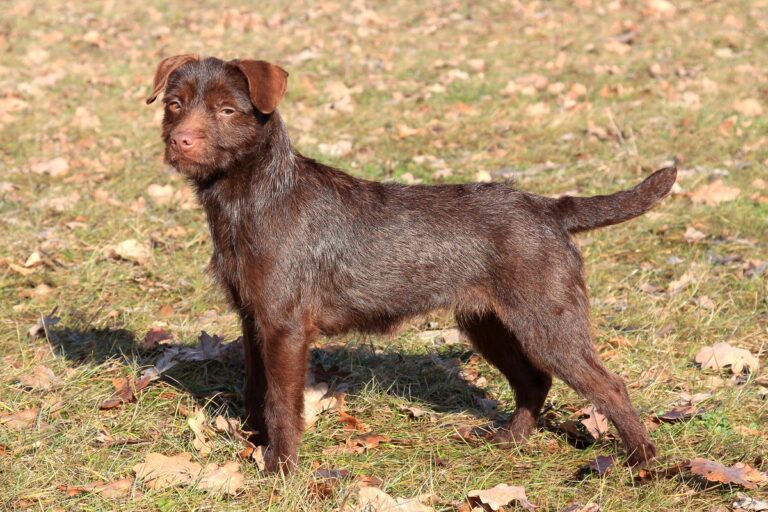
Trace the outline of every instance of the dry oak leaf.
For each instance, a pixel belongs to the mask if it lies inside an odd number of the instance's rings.
[[[59,157],[51,160],[38,163],[31,167],[31,171],[36,174],[47,174],[53,177],[59,177],[67,174],[69,170],[69,164],[66,159]]]
[[[133,262],[142,265],[146,263],[151,257],[152,253],[149,247],[135,239],[127,239],[114,246],[107,247],[107,253],[111,258],[120,259]]]
[[[739,376],[745,368],[752,372],[758,371],[759,363],[758,358],[751,354],[748,350],[734,347],[724,341],[711,346],[704,347],[695,355],[695,362],[701,365],[701,369],[711,369],[720,370],[726,367],[730,367],[731,372]]]
[[[764,111],[762,106],[759,100],[755,98],[748,98],[734,101],[732,108],[740,114],[749,117],[754,117],[761,116]]]
[[[414,498],[393,498],[379,488],[367,486],[359,489],[357,495],[357,505],[345,507],[345,512],[434,512],[434,508],[424,503],[430,496],[421,496]]]
[[[147,187],[146,191],[153,203],[157,205],[166,205],[172,202],[175,190],[173,186],[169,184],[167,185],[151,184]]]
[[[0,425],[4,425],[10,428],[17,429],[29,428],[35,426],[39,411],[37,408],[31,408],[16,413],[0,415]],[[47,426],[46,422],[41,421],[40,425],[42,429]]]
[[[233,461],[220,466],[214,463],[207,464],[201,472],[200,479],[196,482],[196,486],[200,488],[216,494],[236,494],[244,485],[244,475],[239,471],[240,467],[238,463]]]
[[[725,484],[735,484],[750,489],[756,489],[757,486],[768,481],[768,475],[757,470],[744,463],[738,463],[733,466],[729,467],[717,462],[702,458],[697,457],[690,462],[689,468],[692,474],[700,476],[711,482],[717,482]]]
[[[239,464],[235,462],[230,462],[221,467],[214,463],[208,464],[204,468],[199,464],[191,460],[191,454],[183,452],[170,457],[157,453],[148,453],[144,463],[136,464],[133,469],[139,479],[143,480],[146,486],[152,489],[162,489],[175,486],[186,485],[192,485],[215,493],[234,494],[243,486],[243,476],[239,471]]]
[[[197,409],[187,418],[187,422],[194,435],[193,446],[203,457],[208,456],[212,450],[212,446],[210,442],[207,438],[204,431],[207,427],[207,422],[205,414],[202,409]]]
[[[26,388],[38,390],[50,390],[62,385],[63,381],[55,375],[51,369],[42,365],[36,366],[31,374],[22,375],[19,379],[20,384]]]
[[[133,486],[134,479],[129,477],[111,482],[95,482],[80,486],[59,485],[57,489],[64,492],[69,496],[76,496],[85,493],[89,493],[98,494],[106,498],[114,499],[126,496],[130,493]]]
[[[264,471],[266,467],[264,456],[267,447],[261,445],[253,447],[255,446],[250,445],[245,448],[239,452],[239,456],[243,459],[253,461],[257,466],[259,470]]]
[[[331,410],[338,410],[341,402],[340,395],[336,394],[329,395],[329,388],[326,383],[322,382],[306,387],[304,391],[304,411],[305,429],[308,429],[316,423],[321,413]]]
[[[186,485],[196,481],[202,470],[202,466],[191,460],[191,454],[184,452],[169,457],[155,452],[148,454],[143,463],[136,464],[133,469],[139,479],[143,480],[146,486],[152,489],[162,489],[179,485]]]
[[[125,377],[111,379],[115,390],[113,396],[99,404],[99,408],[103,410],[107,410],[116,408],[125,403],[134,401],[137,393],[147,387],[151,382],[160,378],[160,373],[146,370],[137,378]]]
[[[723,180],[719,179],[707,184],[703,185],[694,191],[690,193],[690,197],[693,202],[699,204],[703,204],[711,206],[725,202],[734,200],[739,196],[741,191],[739,188],[726,186]]]
[[[528,501],[523,486],[512,486],[505,484],[500,484],[488,490],[474,490],[469,492],[467,496],[472,506],[479,506],[486,510],[497,511],[515,501],[523,508],[530,511],[535,510],[536,507]]]

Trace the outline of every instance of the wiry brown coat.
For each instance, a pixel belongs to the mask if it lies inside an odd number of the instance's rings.
[[[555,375],[565,381],[611,419],[627,447],[630,463],[641,463],[655,456],[655,449],[631,404],[622,379],[604,369],[591,342],[588,300],[581,257],[570,234],[621,222],[646,212],[668,194],[677,175],[674,168],[659,170],[633,189],[606,196],[552,199],[527,193],[503,183],[427,186],[406,186],[361,180],[297,154],[276,108],[286,89],[287,72],[263,61],[224,61],[187,55],[168,58],[159,65],[150,102],[165,88],[163,132],[167,161],[193,182],[206,213],[214,246],[210,268],[241,316],[246,356],[245,397],[249,424],[269,446],[266,457],[268,469],[295,463],[302,432],[303,391],[309,343],[320,334],[331,335],[348,331],[387,332],[409,317],[442,307],[455,311],[457,323],[477,349],[506,376],[516,395],[516,409],[507,425],[495,434],[497,442],[521,441],[531,432]]]

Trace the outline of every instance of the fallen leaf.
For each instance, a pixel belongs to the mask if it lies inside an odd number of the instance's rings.
[[[590,474],[595,474],[602,476],[608,473],[611,469],[616,461],[616,457],[612,455],[608,456],[599,456],[589,461],[578,470],[577,474],[577,478],[582,478]]]
[[[368,434],[361,436],[353,437],[346,440],[345,444],[330,447],[323,450],[324,455],[358,454],[361,454],[368,450],[378,447],[381,442],[388,442],[392,439],[387,436],[375,434]]]
[[[235,461],[219,466],[215,463],[211,463],[205,466],[202,471],[199,480],[195,482],[196,487],[206,490],[215,494],[225,494],[232,495],[237,493],[244,485],[244,477],[240,470],[240,465]]]
[[[357,431],[366,432],[370,430],[370,427],[357,418],[351,415],[340,409],[339,412],[339,419],[344,425],[343,429],[346,431]]]
[[[474,490],[469,492],[468,496],[471,506],[478,506],[487,505],[492,511],[497,511],[513,502],[517,502],[522,508],[531,511],[537,508],[529,502],[526,497],[524,487],[520,486],[511,486],[503,483],[487,490]]]
[[[160,373],[151,371],[151,368],[144,371],[138,378],[128,377],[124,377],[112,379],[112,383],[116,390],[110,398],[100,403],[99,408],[103,410],[115,409],[125,403],[133,402],[136,398],[136,394],[148,386],[151,382],[160,378]]]
[[[22,375],[19,379],[20,384],[25,387],[35,390],[50,390],[59,387],[63,384],[63,381],[55,375],[51,369],[42,365],[36,366],[31,374]]]
[[[345,512],[368,512],[372,511],[379,512],[433,512],[434,508],[424,503],[431,496],[422,496],[414,498],[393,498],[379,488],[371,486],[367,486],[358,489],[357,494],[357,504],[345,507]]]
[[[148,246],[135,239],[127,239],[114,246],[108,247],[107,252],[110,257],[129,261],[143,265],[151,258],[152,253]]]
[[[169,184],[168,185],[150,184],[147,188],[147,194],[155,205],[167,205],[171,203],[173,199],[175,190],[173,186]]]
[[[69,171],[69,164],[66,159],[59,157],[51,160],[38,163],[31,167],[31,172],[38,174],[46,174],[52,177],[58,177],[66,175]]]
[[[742,373],[744,369],[754,373],[758,370],[759,364],[758,358],[752,355],[748,350],[734,347],[724,341],[711,346],[704,347],[695,355],[695,362],[701,365],[701,370],[710,369],[720,370],[727,367],[730,367],[731,372],[737,375]]]
[[[417,419],[426,418],[431,422],[436,422],[439,416],[435,413],[418,407],[412,406],[407,406],[401,405],[397,408],[404,412],[408,413],[409,417],[413,419]]]
[[[137,478],[144,481],[145,485],[152,489],[162,489],[179,485],[187,485],[196,480],[202,471],[202,466],[191,460],[191,454],[184,452],[169,457],[161,454],[152,452],[147,455],[143,463],[136,464],[133,468]]]
[[[29,428],[35,426],[39,411],[37,408],[31,408],[18,412],[4,415],[0,415],[0,425],[4,425],[10,428],[17,429]],[[48,426],[44,422],[40,422],[41,427]]]
[[[153,327],[145,336],[142,343],[140,344],[139,348],[146,350],[154,349],[162,341],[173,339],[173,334],[159,327]]]
[[[110,482],[95,482],[80,486],[59,485],[57,489],[64,492],[69,496],[75,496],[86,493],[98,494],[106,498],[112,499],[119,498],[129,495],[133,486],[133,478],[130,477]]]
[[[734,509],[758,512],[768,511],[768,500],[759,500],[750,497],[742,493],[737,493],[737,500],[732,505]]]
[[[661,17],[670,17],[675,15],[677,9],[673,3],[667,0],[645,0],[645,12],[648,14]]]
[[[698,242],[706,238],[706,234],[692,226],[687,226],[685,232],[683,236],[686,241],[693,243]]]
[[[580,503],[572,503],[566,506],[561,512],[600,512],[600,508],[599,505],[590,502],[585,505],[581,505]]]
[[[340,401],[340,396],[337,394],[329,394],[329,388],[326,383],[322,382],[305,388],[304,393],[304,426],[307,430],[316,423],[321,413],[331,410],[335,410],[339,409]]]
[[[690,194],[691,201],[697,204],[703,204],[711,206],[734,200],[739,196],[741,191],[739,188],[726,186],[723,180],[719,179],[707,184],[703,185]]]
[[[33,251],[26,260],[23,267],[30,268],[36,266],[42,263],[42,258],[39,251]]]
[[[744,463],[738,463],[731,467],[727,467],[720,463],[706,459],[697,457],[690,462],[689,468],[692,474],[700,476],[711,482],[739,485],[748,489],[756,489],[758,485],[768,481],[768,475],[757,470]]]
[[[759,100],[755,98],[745,98],[747,99],[735,100],[731,107],[738,113],[748,117],[754,117],[761,116],[764,111],[762,106]]]
[[[690,419],[701,414],[704,410],[694,405],[683,405],[674,407],[670,410],[662,414],[657,415],[656,418],[662,422],[671,423],[689,420]]]
[[[192,414],[187,417],[187,422],[194,435],[193,445],[202,457],[208,456],[212,450],[212,445],[204,433],[207,423],[206,417],[203,409],[196,409]]]
[[[574,437],[576,441],[585,444],[591,444],[605,435],[608,431],[608,418],[596,410],[595,407],[590,405],[581,409],[573,414],[572,417],[558,425],[557,430],[566,434]]]
[[[253,461],[257,466],[259,470],[264,471],[266,466],[264,456],[267,446],[259,446],[248,446],[239,452],[240,457],[246,460]]]

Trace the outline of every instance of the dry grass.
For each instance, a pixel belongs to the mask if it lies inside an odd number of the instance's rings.
[[[216,498],[188,487],[149,492],[138,484],[132,497],[116,501],[90,495],[68,498],[55,487],[122,478],[151,451],[169,454],[193,450],[191,434],[178,407],[207,404],[207,413],[239,414],[240,369],[212,363],[180,368],[120,409],[99,412],[97,404],[111,394],[111,378],[137,371],[137,342],[151,326],[164,326],[186,343],[203,329],[232,339],[238,327],[204,271],[210,248],[202,211],[177,198],[169,205],[156,205],[146,192],[152,182],[183,190],[183,181],[162,165],[156,107],[143,106],[156,61],[169,54],[195,52],[228,58],[255,57],[278,62],[292,73],[282,111],[298,149],[358,175],[380,179],[439,181],[432,172],[450,167],[448,182],[474,180],[479,171],[513,175],[523,189],[554,195],[568,191],[590,194],[620,189],[670,159],[680,162],[682,190],[690,191],[716,177],[742,190],[738,199],[713,206],[694,204],[682,193],[642,219],[581,237],[592,296],[596,341],[610,368],[626,377],[634,403],[645,417],[668,409],[681,393],[710,389],[691,359],[700,347],[724,340],[760,354],[765,365],[768,317],[766,272],[744,273],[767,260],[768,193],[753,183],[768,170],[767,116],[738,114],[733,102],[753,98],[768,112],[768,1],[678,2],[674,17],[645,12],[644,2],[538,2],[460,2],[314,3],[302,1],[225,7],[216,2],[129,4],[117,2],[12,2],[0,24],[0,257],[19,266],[37,249],[44,261],[27,276],[0,266],[0,351],[5,357],[0,378],[0,414],[39,406],[50,429],[0,430],[0,506],[8,509],[62,510],[331,510],[342,505],[349,485],[320,500],[306,491],[315,464],[382,478],[384,490],[399,497],[434,492],[442,511],[471,491],[503,482],[525,486],[529,499],[543,510],[561,511],[569,502],[596,502],[605,510],[705,510],[734,501],[728,487],[703,492],[686,477],[636,484],[629,469],[617,467],[606,476],[573,481],[575,469],[594,456],[616,453],[621,447],[608,440],[579,451],[553,432],[541,430],[525,446],[509,451],[452,440],[456,428],[488,422],[473,397],[498,398],[507,414],[514,399],[499,374],[481,362],[479,368],[488,383],[482,390],[437,369],[432,358],[466,356],[467,347],[437,347],[416,337],[421,321],[393,340],[355,337],[318,343],[313,359],[350,371],[348,408],[376,432],[392,436],[392,442],[358,456],[325,456],[321,451],[348,436],[331,414],[305,435],[300,472],[289,477],[267,476],[246,465],[246,491],[232,499]],[[766,399],[753,381],[716,390],[703,417],[658,428],[652,435],[666,460],[705,456],[728,464],[743,461],[766,471]],[[26,337],[27,328],[56,305],[64,317],[58,327],[67,347],[58,358],[42,355]],[[152,258],[143,266],[104,257],[105,247],[129,238],[152,244]],[[64,379],[64,386],[51,392],[24,391],[17,379],[42,362]],[[560,417],[585,402],[560,383],[549,397]],[[116,438],[147,440],[144,444],[99,449],[90,444],[102,428]],[[221,437],[209,459],[221,463],[236,458],[237,442]],[[65,176],[54,177],[29,171],[58,156],[71,167]],[[397,407],[409,403],[437,412],[436,422],[413,421]],[[351,140],[349,154],[332,157],[325,146]],[[667,293],[669,284],[688,272],[693,279],[678,293]],[[708,236],[695,244],[682,236],[690,225]],[[548,82],[537,90],[521,78],[540,73]],[[448,316],[431,319],[450,328]]]

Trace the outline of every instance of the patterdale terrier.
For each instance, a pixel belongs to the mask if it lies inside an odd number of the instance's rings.
[[[581,256],[571,234],[627,221],[648,211],[667,196],[676,178],[676,168],[660,169],[632,189],[605,196],[549,198],[527,193],[505,183],[411,186],[362,180],[302,156],[292,146],[277,107],[286,90],[288,73],[276,65],[256,60],[222,60],[181,54],[161,61],[157,69],[149,104],[163,91],[165,160],[192,183],[206,214],[214,245],[210,269],[241,317],[245,355],[245,404],[248,426],[257,432],[256,443],[267,444],[266,463],[268,470],[294,467],[303,430],[303,395],[310,343],[320,335],[335,335],[352,330],[370,333],[389,332],[409,318],[443,307],[454,311],[458,327],[485,358],[503,373],[515,392],[516,408],[509,421],[491,437],[502,445],[523,441],[534,429],[554,375],[589,400],[614,423],[627,449],[629,464],[642,464],[656,457],[656,449],[632,405],[623,381],[603,366],[592,343],[589,306]]]

